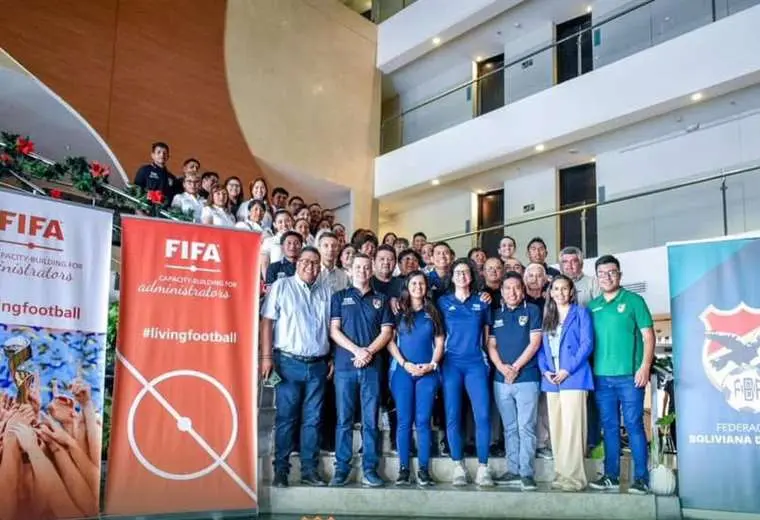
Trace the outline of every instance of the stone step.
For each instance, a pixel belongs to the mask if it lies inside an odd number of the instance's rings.
[[[434,480],[441,483],[452,482],[453,464],[449,457],[431,457],[429,470]],[[378,470],[379,475],[388,482],[395,482],[399,471],[399,461],[396,455],[385,455],[380,458]],[[552,460],[536,459],[534,467],[535,471],[534,477],[537,482],[550,483],[554,478],[554,464]],[[322,454],[319,458],[319,470],[322,477],[327,480],[333,477],[335,470],[334,466],[335,456]],[[265,456],[259,458],[259,474],[265,482],[272,482],[274,473],[271,456]],[[602,473],[603,467],[602,460],[586,459],[585,464],[586,472],[589,479],[593,479]],[[300,458],[296,455],[291,455],[290,460],[291,467],[289,475],[289,481],[294,484],[300,482]],[[505,459],[492,457],[489,461],[489,468],[494,476],[500,475],[507,471]],[[360,457],[354,456],[352,463],[352,481],[360,483],[363,474]],[[631,466],[629,457],[625,456],[621,458],[621,479],[626,482],[630,479]],[[465,457],[465,465],[471,478],[474,479],[478,464],[477,457]],[[416,472],[419,466],[418,458],[411,458],[412,471]]]
[[[312,518],[319,516],[324,519],[330,517],[339,518],[369,516],[393,518],[502,518],[571,520],[588,519],[623,520],[655,520],[661,502],[669,505],[671,510],[677,507],[678,499],[674,497],[656,497],[652,495],[632,495],[625,493],[592,492],[568,493],[550,490],[548,484],[540,484],[537,492],[523,492],[499,487],[481,490],[471,485],[460,489],[447,485],[439,485],[426,489],[385,487],[377,489],[367,489],[354,485],[343,488],[316,488],[297,486],[286,488],[275,488],[265,485],[259,486],[260,513],[276,515],[301,515]]]

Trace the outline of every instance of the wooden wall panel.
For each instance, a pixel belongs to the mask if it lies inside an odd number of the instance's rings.
[[[178,173],[184,158],[197,156],[205,169],[218,171],[223,175],[237,175],[246,180],[262,174],[241,133],[229,99],[224,62],[224,40],[226,0],[32,0],[14,3],[9,0],[0,0],[0,45],[84,116],[109,144],[130,176],[148,159],[151,141],[161,140],[170,143],[172,155],[169,168]]]
[[[118,0],[27,0],[20,2],[9,0],[0,0],[0,46],[71,105],[105,138],[107,129],[117,6]]]

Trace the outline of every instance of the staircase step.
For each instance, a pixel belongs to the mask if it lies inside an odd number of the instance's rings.
[[[629,520],[655,520],[659,500],[677,501],[677,497],[656,497],[652,495],[630,495],[626,493],[587,492],[567,493],[550,490],[548,484],[540,484],[537,492],[523,492],[501,488],[479,490],[474,486],[455,488],[449,485],[438,485],[428,489],[386,487],[377,489],[368,489],[353,485],[342,488],[316,488],[297,486],[286,488],[274,488],[264,485],[259,487],[260,513],[280,515],[297,515],[342,518],[349,516],[378,516],[393,518],[409,517],[448,518],[501,518],[575,520],[584,519]]]
[[[453,463],[449,457],[431,457],[429,470],[434,480],[441,483],[447,483],[452,481]],[[378,474],[388,482],[394,482],[398,476],[399,462],[397,455],[385,455],[379,458]],[[549,483],[554,479],[554,464],[552,460],[535,459],[535,481]],[[319,470],[322,477],[329,481],[334,474],[335,456],[323,454],[319,458]],[[265,456],[259,458],[259,474],[265,482],[271,482],[273,478],[272,456]],[[586,459],[585,466],[588,477],[592,479],[601,474],[603,469],[602,460]],[[294,484],[300,482],[300,458],[296,455],[291,455],[290,460],[291,467],[289,475],[289,481]],[[497,458],[493,457],[488,460],[492,475],[497,476],[506,472],[506,460],[502,457]],[[354,456],[352,463],[352,476],[356,482],[360,482],[363,474],[360,456]],[[621,458],[621,475],[623,481],[629,481],[628,475],[631,470],[630,459],[626,456]],[[474,478],[478,465],[477,457],[465,457],[465,464],[471,478]],[[411,458],[412,471],[416,472],[419,466],[418,458]]]

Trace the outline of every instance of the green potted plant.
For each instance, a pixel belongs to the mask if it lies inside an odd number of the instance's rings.
[[[671,413],[657,420],[660,435],[654,435],[651,443],[652,459],[653,468],[650,473],[650,488],[655,495],[674,495],[676,488],[676,476],[674,470],[664,463],[664,450],[660,443],[660,439],[670,439],[670,429],[676,418],[675,413]]]

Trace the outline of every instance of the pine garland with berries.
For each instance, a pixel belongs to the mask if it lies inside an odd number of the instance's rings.
[[[89,161],[83,156],[66,157],[62,162],[52,164],[42,160],[34,155],[35,146],[29,137],[7,132],[0,132],[0,175],[14,173],[29,181],[40,180],[56,183],[70,182],[75,189],[95,199],[98,205],[121,212],[131,213],[137,210],[150,213],[158,217],[164,216],[181,221],[193,221],[193,211],[183,212],[175,208],[163,207],[164,200],[163,193],[159,191],[144,191],[140,187],[131,185],[124,190],[125,194],[134,199],[134,201],[119,195],[112,190],[104,189],[103,185],[109,183],[110,167],[95,161]],[[46,194],[53,198],[61,198],[63,194],[61,190],[49,189]]]

